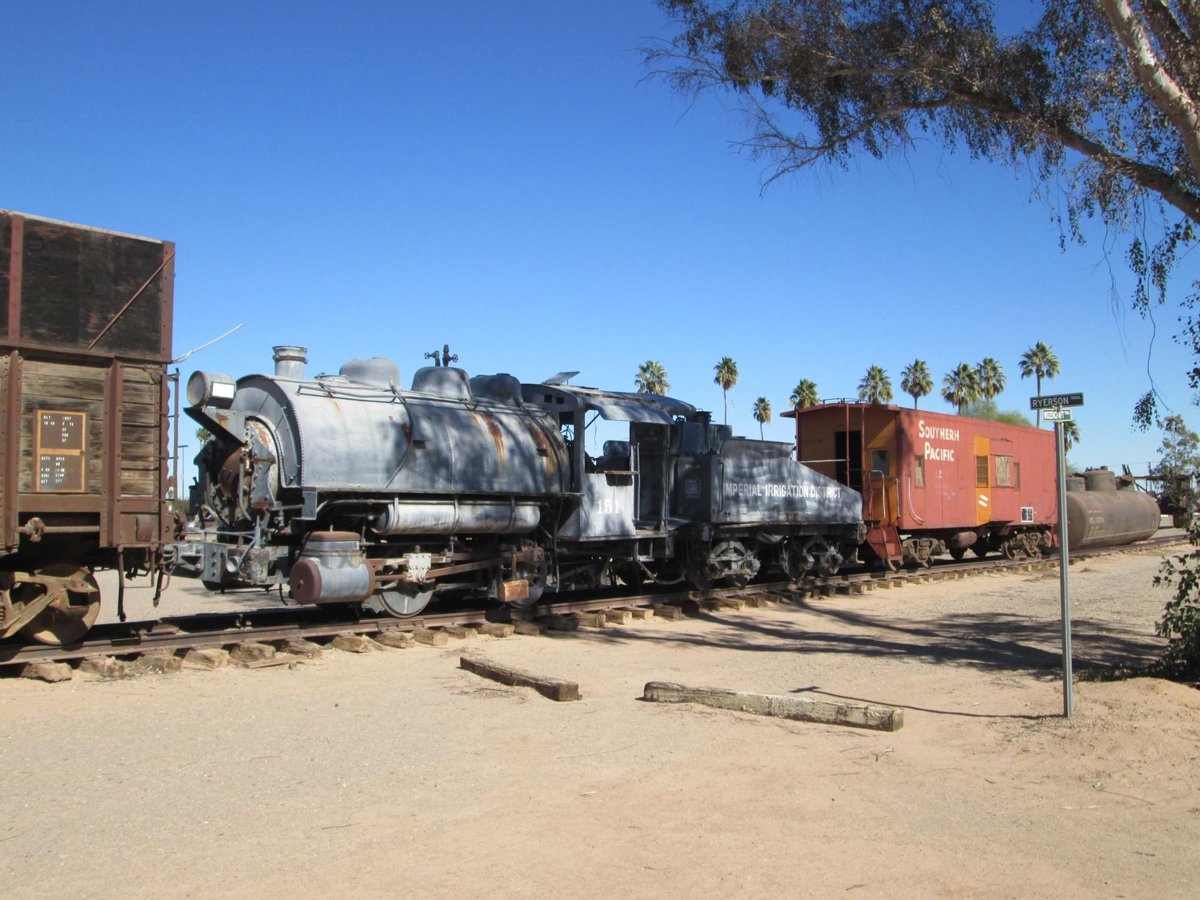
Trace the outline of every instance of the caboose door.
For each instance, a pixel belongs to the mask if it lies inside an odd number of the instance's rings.
[[[992,496],[990,480],[990,443],[989,438],[977,435],[974,439],[975,475],[977,503],[977,524],[982,525],[994,520],[995,516],[992,506]]]

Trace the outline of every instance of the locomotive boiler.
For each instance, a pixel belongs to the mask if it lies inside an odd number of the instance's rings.
[[[437,595],[467,595],[515,605],[533,604],[544,591],[595,586],[617,579],[627,582],[741,583],[755,576],[764,565],[777,565],[794,575],[809,569],[832,574],[862,540],[861,495],[790,459],[790,444],[741,439],[690,405],[668,397],[603,391],[561,383],[523,384],[509,374],[470,377],[460,368],[436,365],[418,369],[405,389],[397,365],[384,359],[352,360],[335,375],[306,376],[304,348],[277,346],[274,374],[240,378],[198,371],[188,380],[188,414],[211,435],[197,458],[208,509],[217,524],[201,548],[201,577],[209,588],[285,585],[302,604],[359,604],[397,616],[415,615]],[[625,439],[598,441],[588,427],[599,419],[626,430]]]

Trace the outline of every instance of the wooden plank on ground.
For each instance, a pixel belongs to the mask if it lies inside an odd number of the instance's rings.
[[[816,700],[783,695],[758,694],[713,688],[689,688],[674,683],[650,682],[645,685],[643,699],[655,702],[691,702],[722,709],[728,709],[795,720],[851,726],[886,731],[897,731],[903,726],[903,710],[894,707]]]
[[[581,700],[580,688],[577,683],[560,679],[536,675],[517,668],[505,666],[477,657],[462,656],[460,660],[460,667],[475,674],[507,685],[529,687],[552,700],[559,701]]]

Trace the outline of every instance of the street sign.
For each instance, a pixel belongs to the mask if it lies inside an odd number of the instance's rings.
[[[1083,406],[1084,402],[1082,393],[1070,393],[1057,395],[1047,395],[1030,398],[1030,410],[1042,410],[1066,407]]]
[[[1069,408],[1042,409],[1042,420],[1049,422],[1056,422],[1069,421],[1073,418]]]

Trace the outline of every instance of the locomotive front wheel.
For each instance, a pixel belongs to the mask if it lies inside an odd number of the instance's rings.
[[[69,564],[55,564],[35,572],[40,576],[87,582],[91,587],[90,591],[69,590],[63,585],[19,584],[11,591],[14,606],[23,605],[41,597],[46,590],[53,594],[50,604],[21,629],[21,634],[29,640],[49,645],[64,645],[80,640],[93,626],[100,612],[101,594],[94,576],[86,570]]]
[[[960,561],[964,558],[966,550],[965,548],[955,548],[948,551],[951,557],[956,561]]]

